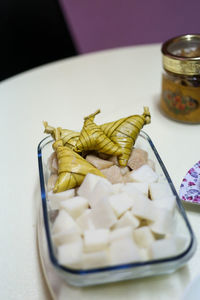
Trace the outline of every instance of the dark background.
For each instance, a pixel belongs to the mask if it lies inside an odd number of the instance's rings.
[[[61,10],[57,1],[55,0],[0,0],[0,81],[14,75],[30,69],[37,66],[45,64],[49,62],[64,58],[73,56],[77,54],[71,35],[68,28],[67,20],[64,20]]]

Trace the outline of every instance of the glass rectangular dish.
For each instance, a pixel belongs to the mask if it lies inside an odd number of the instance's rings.
[[[48,159],[53,151],[52,148],[53,141],[51,136],[47,137],[40,142],[38,146],[38,158],[42,206],[41,204],[42,213],[40,216],[40,222],[44,228],[46,239],[39,239],[40,243],[39,247],[41,259],[45,259],[46,252],[42,248],[47,248],[49,258],[52,265],[60,276],[69,284],[76,286],[86,286],[100,284],[144,277],[171,273],[173,272],[185,264],[193,255],[196,249],[196,241],[193,232],[175,188],[163,163],[153,143],[150,138],[145,132],[141,131],[136,141],[135,146],[147,151],[150,159],[154,161],[156,173],[159,175],[160,181],[167,182],[173,194],[176,198],[175,216],[177,225],[177,232],[181,232],[186,240],[185,246],[177,255],[169,257],[164,257],[161,259],[157,259],[145,261],[141,261],[119,265],[115,265],[92,269],[77,270],[60,265],[56,256],[56,249],[52,242],[51,227],[51,217],[53,212],[49,203],[47,189],[47,182],[50,175],[47,164]],[[42,231],[39,229],[38,232],[39,236]],[[45,246],[41,244],[45,242]]]

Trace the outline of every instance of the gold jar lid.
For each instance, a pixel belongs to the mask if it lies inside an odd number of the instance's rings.
[[[188,34],[173,38],[167,41],[163,44],[161,49],[163,56],[163,65],[164,69],[168,71],[173,73],[192,76],[195,75],[200,75],[200,34]]]

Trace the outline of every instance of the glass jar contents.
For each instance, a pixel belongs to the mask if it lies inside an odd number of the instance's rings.
[[[161,108],[167,116],[177,121],[192,123],[200,123],[200,35],[186,35],[171,39],[164,43],[162,47],[163,61],[164,72],[162,78]]]

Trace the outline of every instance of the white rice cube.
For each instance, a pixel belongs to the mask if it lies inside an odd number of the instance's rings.
[[[171,211],[174,211],[176,204],[176,199],[171,190],[168,184],[168,183],[158,182],[160,183],[153,183],[149,185],[149,190],[152,201],[154,201],[155,205],[162,208],[165,208]]]
[[[113,210],[107,198],[102,198],[95,202],[95,207],[91,209],[91,218],[95,228],[106,228],[108,229],[114,225],[117,221],[117,219]]]
[[[154,236],[148,226],[144,226],[139,228],[138,228],[133,231],[133,233],[134,239],[137,245],[141,247],[146,248],[155,240]]]
[[[110,261],[112,265],[116,265],[129,263],[139,261],[141,261],[141,258],[140,253],[138,248],[133,241],[133,239],[131,238],[126,237],[124,238],[113,240],[110,244],[109,249],[110,257]]]
[[[94,252],[87,253],[83,253],[82,260],[82,265],[83,269],[87,269],[99,267],[102,267],[110,264],[109,260],[108,251],[106,250],[103,250]]]
[[[76,197],[71,198],[61,202],[60,204],[61,208],[65,209],[73,218],[77,218],[78,217],[82,214],[84,210],[88,208],[88,200],[85,198],[80,196],[76,196]]]
[[[52,239],[55,244],[56,245],[58,246],[59,245],[76,241],[77,239],[81,238],[80,232],[81,232],[77,226],[75,226],[70,228],[66,230],[65,230],[55,233],[52,234]]]
[[[175,227],[175,220],[172,213],[169,210],[160,208],[161,209],[157,209],[156,214],[156,216],[154,222],[149,225],[150,229],[155,233],[160,235],[164,235],[172,232]]]
[[[117,217],[119,217],[129,209],[131,208],[133,204],[133,200],[132,199],[128,194],[124,193],[118,193],[120,194],[115,194],[109,197],[108,196],[108,200],[114,211]]]
[[[83,247],[82,238],[71,243],[69,243],[59,246],[57,249],[58,260],[60,264],[69,267],[76,268],[80,268],[81,266],[82,259]]]
[[[51,174],[52,174],[55,173],[53,174],[57,173],[58,167],[57,157],[56,152],[53,152],[48,159],[47,164],[49,171],[50,169]]]
[[[133,228],[130,226],[125,226],[127,227],[123,227],[115,229],[110,232],[110,242],[113,242],[115,240],[120,240],[126,237],[127,238],[131,238],[132,240],[133,236]]]
[[[109,240],[109,230],[107,229],[97,229],[95,230],[86,230],[84,233],[83,244],[84,242],[84,251],[88,252],[99,251],[104,249],[107,247]]]
[[[52,191],[48,192],[48,199],[50,202],[51,209],[59,209],[60,207],[60,202],[67,199],[74,197],[75,193],[75,189],[70,189],[68,190],[63,192],[57,193],[53,193]]]
[[[62,232],[66,230],[70,229],[74,227],[77,227],[77,225],[73,218],[63,209],[61,209],[58,214],[53,224],[52,231],[54,233]]]
[[[98,181],[93,190],[88,199],[89,199],[89,203],[91,208],[95,206],[95,202],[106,196],[108,196],[112,194],[112,184],[110,182],[102,181]]]
[[[160,200],[161,198],[165,198],[169,196],[172,196],[173,194],[170,188],[168,183],[164,182],[156,182],[149,184],[149,188],[150,196],[152,200]]]
[[[97,182],[101,181],[106,182],[110,182],[105,178],[101,177],[90,173],[88,173],[85,177],[81,185],[78,189],[77,192],[78,195],[86,198],[89,199],[90,195],[92,192],[94,188],[97,183]]]
[[[130,226],[135,229],[136,228],[138,227],[140,223],[139,219],[134,216],[130,211],[126,211],[119,219],[116,224],[115,224],[113,228],[116,229],[114,228],[119,228],[123,227]]]
[[[156,168],[155,163],[153,160],[149,159],[148,159],[147,163],[152,169],[153,170],[155,171]]]
[[[76,220],[77,225],[78,225],[81,230],[81,232],[84,232],[86,230],[95,229],[95,227],[92,221],[91,216],[91,209],[86,209]]]
[[[112,184],[112,190],[113,194],[117,194],[117,193],[121,192],[122,187],[123,189],[124,184],[122,183],[114,183],[116,184]]]
[[[139,168],[139,169],[131,171],[129,175],[129,179],[134,182],[144,182],[149,183],[156,182],[158,181],[158,177],[157,173],[153,171],[151,167],[147,165],[144,165]]]
[[[52,228],[52,238],[56,245],[64,244],[64,243],[73,241],[80,237],[80,232],[81,232],[79,227],[71,216],[64,210],[60,210],[58,215],[56,218]]]
[[[166,258],[177,255],[184,251],[186,248],[187,243],[187,239],[182,236],[177,236],[179,235],[175,236],[172,236],[171,238],[156,240],[150,245],[149,249],[150,257],[153,259],[159,259]]]
[[[169,239],[161,239],[153,242],[150,246],[149,250],[150,256],[152,259],[156,259],[165,258],[172,256],[176,253],[176,245]]]
[[[130,184],[131,185],[141,192],[145,195],[148,196],[148,194],[149,184],[145,182],[130,182],[132,183],[127,183],[128,186]]]
[[[150,200],[146,197],[144,196],[139,199],[135,199],[132,209],[133,210],[131,210],[134,216],[139,217],[143,219],[149,220],[154,222],[157,216],[157,212],[159,209],[152,203],[154,202]]]
[[[140,198],[139,199],[144,197],[144,193],[142,192],[137,188],[135,186],[133,183],[126,183],[121,189],[122,192],[127,193],[132,199],[136,199]]]
[[[160,198],[161,199],[152,200],[155,205],[156,206],[160,208],[166,209],[172,212],[174,212],[176,205],[176,197],[172,195],[173,196],[168,196]]]
[[[50,192],[51,194],[53,190],[55,185],[58,178],[58,175],[56,174],[51,174],[49,178],[48,177],[47,185],[47,189],[48,193]],[[54,209],[54,208],[53,206],[52,209]],[[55,208],[56,210],[57,208],[57,207]],[[47,198],[48,200],[48,197]]]

